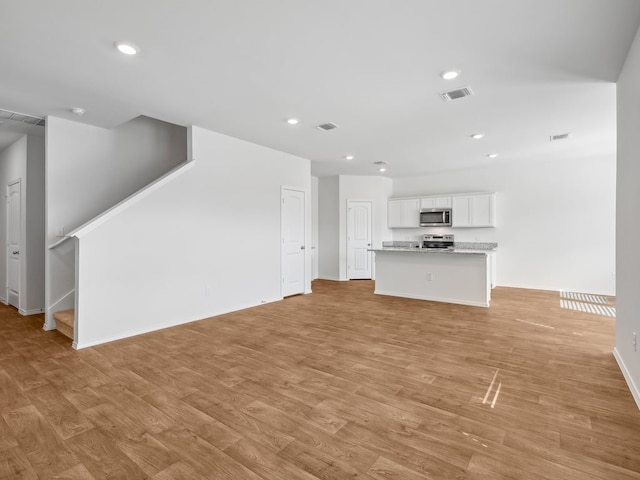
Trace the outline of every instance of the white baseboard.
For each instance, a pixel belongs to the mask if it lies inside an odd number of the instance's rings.
[[[620,353],[616,346],[613,351],[614,358],[615,358],[630,390],[635,401],[640,410],[640,390],[636,384],[620,354]]]
[[[54,323],[52,324],[45,322],[43,326],[43,330],[48,331],[56,330],[57,326],[54,319]]]
[[[324,276],[322,277],[318,277],[319,280],[339,281],[348,281],[345,279],[341,279],[337,277],[329,276]]]
[[[41,309],[37,309],[27,310],[19,309],[19,313],[24,316],[25,316],[44,313],[44,309],[42,307]]]
[[[382,291],[378,289],[374,290],[374,294],[407,298],[439,302],[457,304],[487,308],[489,307],[489,303],[462,300],[446,298],[425,296],[421,295],[408,295],[404,293]]]
[[[8,305],[8,302],[6,298],[2,297],[0,297],[0,302],[1,302],[6,305]]]

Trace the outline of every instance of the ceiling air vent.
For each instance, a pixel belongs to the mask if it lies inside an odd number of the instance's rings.
[[[5,120],[9,120],[13,121],[27,124],[31,125],[44,126],[45,124],[45,119],[40,117],[24,114],[19,113],[6,110],[0,109],[0,119]]]
[[[338,128],[338,125],[337,125],[333,123],[329,122],[330,123],[326,123],[318,125],[316,128],[323,131],[327,131],[332,130]]]
[[[387,165],[387,163],[383,161],[375,161],[377,162],[373,162],[375,166],[376,165],[380,166]]]
[[[439,94],[444,101],[450,101],[466,97],[474,94],[470,87],[463,87],[463,88],[450,91]]]
[[[570,133],[566,133],[562,134],[554,135],[550,136],[550,141],[553,142],[555,141],[568,139],[570,137]]]

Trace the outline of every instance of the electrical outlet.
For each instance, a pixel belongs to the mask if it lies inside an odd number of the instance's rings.
[[[433,273],[428,273],[427,275],[427,279],[428,281],[432,281],[434,280],[434,276]]]
[[[211,295],[211,289],[209,285],[205,285],[204,288],[204,294],[207,298],[208,297]]]
[[[63,237],[65,235],[64,231],[64,227],[57,227],[56,230],[56,236],[59,237]]]
[[[632,334],[632,342],[634,350],[635,351],[637,352],[637,334],[638,333],[634,332]]]

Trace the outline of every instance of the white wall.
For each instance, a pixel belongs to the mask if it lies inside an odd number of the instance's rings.
[[[312,226],[311,224],[312,231],[311,250],[312,266],[312,281],[319,277],[318,271],[319,253],[319,235],[318,231],[319,225],[319,208],[318,177],[311,176],[311,191],[312,213]]]
[[[638,133],[640,126],[640,42],[640,32],[635,39],[617,84],[618,142],[617,183],[617,259],[616,346],[614,352],[636,401],[640,408],[640,344],[635,350],[632,344],[633,333],[640,335],[640,253],[637,242],[640,237],[640,216],[637,211],[640,206],[640,161],[640,137]]]
[[[311,181],[309,161],[230,137],[193,127],[191,148],[195,161],[193,167],[80,238],[78,258],[78,348],[281,299],[281,242],[280,219],[282,186],[303,189],[306,194],[306,238],[311,239]],[[306,291],[311,291],[311,253],[307,248]]]
[[[144,117],[139,117],[112,130],[87,125],[54,117],[48,117],[46,123],[46,244],[51,245],[58,240],[57,233],[61,229],[68,233],[122,200],[187,159],[186,128]],[[75,255],[71,241],[53,250],[46,250],[47,277],[46,282],[47,328],[53,328],[51,315],[56,303],[74,288]]]
[[[44,307],[44,138],[36,135],[25,135],[0,153],[0,185],[6,195],[7,185],[16,179],[21,179],[21,212],[22,216],[21,233],[21,255],[19,311],[24,315],[42,312]],[[6,267],[6,246],[0,255],[0,300],[6,303],[7,272]],[[6,203],[0,210],[0,244],[6,245]]]
[[[319,278],[330,280],[340,280],[339,257],[339,227],[340,223],[339,204],[339,179],[336,175],[332,177],[320,177],[318,183],[318,205],[319,261],[318,270]]]
[[[45,306],[45,141],[44,137],[28,135],[27,140],[27,160],[26,167],[27,191],[24,220],[25,224],[26,246],[24,262],[25,276],[22,283],[25,294],[23,308],[25,313],[41,313]]]
[[[339,230],[339,280],[347,280],[347,201],[352,200],[371,200],[373,204],[372,217],[372,239],[374,248],[380,248],[383,240],[389,239],[390,231],[387,227],[387,203],[392,191],[392,181],[388,178],[376,176],[356,176],[340,175],[339,180],[339,216],[338,220]]]
[[[510,165],[506,163],[488,167],[435,174],[427,177],[394,179],[393,196],[398,197],[431,194],[486,191],[497,192],[497,227],[484,229],[393,229],[394,240],[417,239],[420,234],[447,231],[455,234],[456,241],[486,241],[499,243],[497,258],[497,284],[504,286],[551,290],[566,290],[615,295],[615,178],[616,174],[615,155],[611,156],[571,159],[555,162],[547,162],[533,159],[525,164]]]

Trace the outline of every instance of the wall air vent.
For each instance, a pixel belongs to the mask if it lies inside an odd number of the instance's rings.
[[[550,141],[553,142],[555,141],[568,139],[570,137],[570,133],[566,133],[562,134],[554,135],[550,136]]]
[[[473,95],[474,93],[471,88],[467,86],[462,88],[446,92],[440,94],[441,98],[445,101],[450,101],[462,98]]]
[[[332,130],[338,128],[338,125],[337,125],[333,123],[329,122],[330,123],[326,123],[318,125],[316,128],[323,131],[327,131]]]
[[[31,125],[44,126],[45,124],[45,119],[40,117],[24,114],[19,113],[6,110],[0,109],[0,119],[3,120],[11,120],[11,121],[23,123]]]

